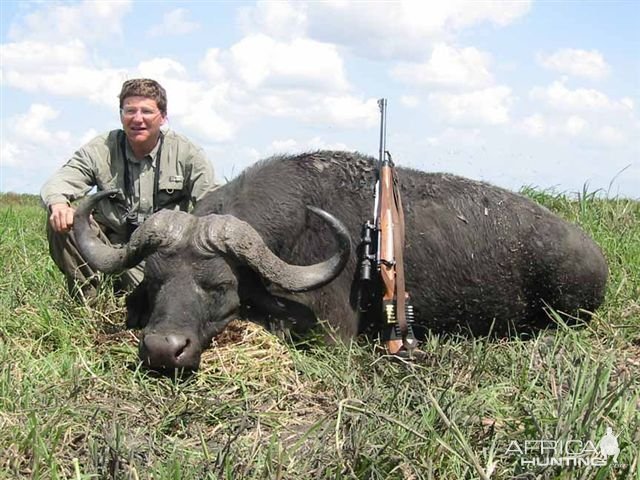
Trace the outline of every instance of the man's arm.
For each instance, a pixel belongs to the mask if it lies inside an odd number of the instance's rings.
[[[213,167],[211,163],[206,157],[203,150],[201,148],[197,148],[193,155],[191,176],[190,183],[190,196],[192,205],[194,205],[208,192],[212,190],[217,186],[215,180]]]
[[[69,161],[54,173],[41,189],[41,200],[50,213],[49,221],[53,229],[57,232],[66,232],[73,226],[74,209],[70,206],[70,202],[85,195],[89,192],[95,184],[95,178],[90,157],[85,149],[81,147]]]

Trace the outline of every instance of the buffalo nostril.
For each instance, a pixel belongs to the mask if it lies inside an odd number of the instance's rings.
[[[164,352],[174,358],[178,358],[185,350],[189,343],[189,339],[180,335],[170,334],[163,337],[165,344],[159,347],[167,350]]]
[[[172,368],[180,365],[185,362],[190,363],[190,349],[192,341],[189,337],[177,334],[169,334],[165,335],[157,334],[149,334],[144,337],[141,347],[141,354],[142,358],[148,365],[157,367]]]
[[[184,341],[182,341],[178,342],[183,344],[182,345],[177,347],[175,350],[174,356],[176,359],[180,357],[189,346],[190,344],[190,339],[188,338],[184,338]]]

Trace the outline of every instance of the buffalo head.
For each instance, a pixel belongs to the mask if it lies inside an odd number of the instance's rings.
[[[132,234],[129,243],[120,247],[107,246],[92,232],[89,223],[90,214],[95,204],[115,191],[103,191],[84,200],[75,212],[74,225],[79,250],[90,266],[105,273],[119,273],[145,260],[145,279],[127,298],[128,325],[145,328],[139,348],[140,359],[149,367],[160,369],[198,369],[202,351],[208,346],[212,338],[237,316],[240,307],[239,284],[239,272],[248,267],[264,279],[290,292],[301,292],[319,288],[336,278],[346,265],[351,253],[350,235],[343,224],[329,213],[314,207],[306,207],[330,225],[337,239],[338,251],[332,257],[318,264],[306,266],[290,265],[276,256],[252,226],[232,216],[212,214],[201,217],[178,211],[161,210],[150,217]]]

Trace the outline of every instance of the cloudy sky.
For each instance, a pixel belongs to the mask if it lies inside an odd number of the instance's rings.
[[[36,193],[49,175],[91,137],[119,126],[117,95],[124,80],[137,77],[154,77],[166,87],[169,98],[169,125],[204,147],[221,180],[230,179],[252,162],[275,153],[290,153],[325,148],[356,150],[377,156],[379,115],[376,99],[388,98],[388,147],[397,163],[431,171],[450,171],[517,190],[526,185],[568,193],[603,189],[610,196],[640,197],[640,2],[634,1],[394,1],[255,2],[185,1],[4,1],[0,3],[1,172],[0,191]]]

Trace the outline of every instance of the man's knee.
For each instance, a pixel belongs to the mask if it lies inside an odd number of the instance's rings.
[[[65,275],[69,292],[74,298],[78,298],[95,296],[101,277],[100,273],[92,269],[79,251],[73,229],[67,232],[56,232],[47,221],[46,228],[50,255],[54,262],[64,275]],[[97,223],[94,221],[92,227],[103,241],[108,240]]]
[[[47,223],[47,234],[51,256],[58,267],[65,275],[70,293],[76,298],[79,289],[87,291],[86,295],[91,295],[91,289],[96,291],[101,279],[101,274],[90,267],[82,255],[78,248],[75,234],[73,229],[66,233],[55,232],[49,223]],[[114,286],[117,291],[127,292],[132,290],[142,281],[144,274],[144,261],[142,263],[124,272],[114,280]],[[104,229],[93,219],[90,225],[93,231],[104,244],[112,245]]]

